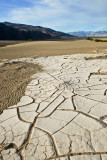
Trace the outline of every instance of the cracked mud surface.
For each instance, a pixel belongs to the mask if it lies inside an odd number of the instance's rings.
[[[35,59],[31,58],[25,58],[17,60],[16,61],[28,62],[33,63],[37,63],[43,66],[45,70],[43,73],[37,73],[32,76],[32,81],[28,84],[25,92],[25,96],[23,96],[18,104],[10,107],[6,110],[0,115],[0,160],[30,160],[51,160],[49,159],[58,160],[107,160],[107,75],[102,73],[107,73],[107,59],[101,59],[85,60],[89,57],[85,53],[84,55],[78,54],[80,55],[69,55],[49,57],[45,58],[43,57]]]

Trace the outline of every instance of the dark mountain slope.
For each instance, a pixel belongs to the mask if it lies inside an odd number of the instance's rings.
[[[0,23],[0,40],[26,40],[30,39],[35,40],[39,40],[56,39],[69,39],[74,36],[72,36],[68,34],[62,32],[58,32],[49,28],[46,28],[38,26],[34,26],[21,24],[17,24],[6,22],[2,23]]]

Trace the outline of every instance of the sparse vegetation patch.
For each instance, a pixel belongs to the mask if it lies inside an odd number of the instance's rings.
[[[94,40],[90,37],[87,37],[86,40],[90,40],[92,41]]]
[[[93,60],[100,59],[98,60],[103,59],[107,59],[107,55],[103,55],[105,56],[101,56],[91,57],[86,57],[85,60]]]
[[[107,42],[107,40],[95,39],[95,42]]]
[[[88,40],[98,42],[107,42],[107,40],[97,39],[99,38],[95,39],[91,38],[92,37],[87,37],[86,40]]]

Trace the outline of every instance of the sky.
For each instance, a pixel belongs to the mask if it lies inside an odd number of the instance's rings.
[[[6,21],[14,23],[27,24],[37,26],[41,26],[50,28],[54,29],[58,31],[68,32],[81,31],[98,31],[103,30],[107,31],[107,0],[0,0],[0,22],[2,22]]]

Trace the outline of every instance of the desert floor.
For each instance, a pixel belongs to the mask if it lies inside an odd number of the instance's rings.
[[[86,53],[90,53],[94,54],[98,52],[100,53],[105,49],[107,49],[107,42],[97,42],[85,40],[77,40],[73,41],[38,41],[22,43],[14,45],[9,45],[5,47],[0,47],[0,58],[1,60],[10,59],[15,59],[19,58],[35,56],[35,57],[42,56],[49,56],[58,55],[73,54]]]
[[[33,42],[18,44],[11,46],[0,48],[1,55],[0,78],[0,103],[1,107],[0,124],[0,159],[9,160],[47,160],[51,159],[56,160],[107,160],[107,48],[106,43],[99,42],[101,43],[86,41],[79,41],[65,42],[60,42],[37,42]],[[72,51],[73,46],[79,51],[77,43],[81,43],[80,47],[82,52],[87,48],[89,44],[95,43],[96,48],[88,48],[91,50],[87,50],[87,53],[77,54],[69,54],[53,56],[52,55],[56,50],[58,54],[63,54],[67,51]],[[21,52],[23,47],[28,47],[26,50],[26,56],[32,56],[28,58],[23,58],[22,54],[18,54],[18,45]],[[87,47],[82,46],[84,43],[88,43]],[[39,49],[34,52],[35,45]],[[45,56],[47,44],[48,52]],[[76,45],[69,46],[72,42]],[[28,53],[32,47],[31,52],[33,54]],[[61,53],[61,46],[63,51],[65,52]],[[39,54],[39,50],[44,51]],[[4,50],[4,58],[3,55],[2,50]],[[10,47],[9,53],[7,52]],[[51,53],[48,53],[50,49]],[[23,51],[25,55],[24,48]]]
[[[95,54],[98,53],[107,53],[107,44],[105,41],[104,43],[100,42],[94,42],[86,40],[77,40],[75,41],[37,41],[33,42],[13,41],[0,41],[0,45],[8,45],[4,47],[0,47],[0,66],[1,64],[0,71],[0,113],[9,106],[13,105],[18,103],[19,100],[24,94],[25,89],[27,85],[30,80],[30,76],[35,73],[41,70],[43,66],[39,66],[39,64],[34,65],[34,64],[31,65],[24,62],[23,63],[18,62],[17,64],[11,63],[13,64],[7,63],[10,61],[8,60],[26,57],[32,57],[36,58],[40,56],[49,56],[67,54],[91,53]],[[1,65],[4,64],[5,62],[5,65]]]

